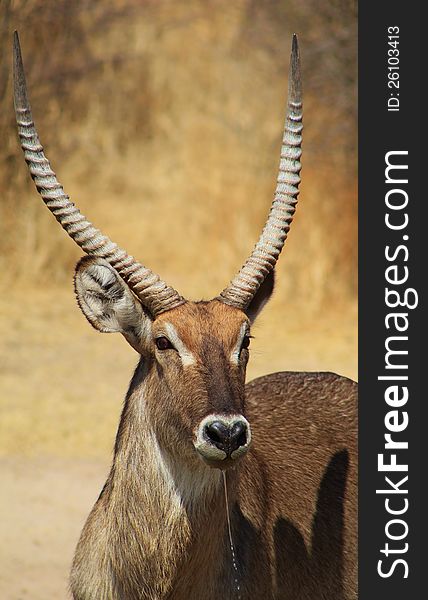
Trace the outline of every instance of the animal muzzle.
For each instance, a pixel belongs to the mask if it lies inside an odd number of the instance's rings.
[[[197,451],[205,461],[211,466],[223,467],[230,466],[247,452],[251,442],[251,430],[248,421],[241,415],[209,415],[200,424],[197,431],[197,438],[195,443],[195,447]]]

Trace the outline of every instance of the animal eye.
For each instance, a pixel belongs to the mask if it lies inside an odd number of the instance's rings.
[[[165,350],[170,349],[174,349],[173,345],[171,343],[166,337],[163,336],[161,337],[156,338],[155,342],[157,349],[162,351]]]
[[[241,347],[241,351],[242,349],[246,349],[249,347],[250,343],[250,339],[251,339],[249,335],[245,335],[242,342]]]

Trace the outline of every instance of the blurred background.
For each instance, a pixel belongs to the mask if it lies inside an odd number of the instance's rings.
[[[96,334],[79,313],[72,290],[73,267],[81,252],[59,227],[34,190],[17,141],[12,102],[11,53],[13,29],[19,30],[34,117],[46,152],[66,191],[90,220],[188,298],[212,298],[227,284],[250,252],[265,222],[274,190],[284,117],[291,33],[299,33],[304,83],[304,146],[301,193],[297,213],[278,266],[275,295],[255,326],[249,378],[278,370],[331,370],[356,379],[357,275],[356,90],[357,14],[354,0],[189,0],[180,3],[169,0],[0,0],[0,467],[1,473],[0,598],[66,599],[69,563],[83,522],[100,490],[107,471],[122,402],[137,356],[120,337]]]

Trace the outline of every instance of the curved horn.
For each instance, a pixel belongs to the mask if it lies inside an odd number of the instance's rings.
[[[222,291],[218,299],[232,306],[245,310],[269,272],[273,270],[286,239],[293,218],[299,190],[301,163],[300,164],[302,133],[302,102],[300,64],[297,36],[293,35],[288,91],[288,105],[281,151],[278,179],[274,198],[268,218],[261,235],[251,255],[227,288]]]
[[[185,302],[183,298],[156,275],[137,261],[105,236],[88,221],[65,193],[43,152],[33,120],[29,103],[18,35],[15,30],[14,37],[14,98],[16,118],[21,145],[32,178],[45,204],[68,234],[87,254],[104,258],[111,264],[154,317]]]

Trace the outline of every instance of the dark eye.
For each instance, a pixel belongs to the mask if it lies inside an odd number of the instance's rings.
[[[161,337],[156,338],[155,343],[158,350],[161,350],[174,349],[173,345],[171,343],[166,337],[163,336]]]
[[[241,349],[246,349],[249,347],[250,343],[250,339],[251,339],[249,335],[245,335],[242,342]]]

